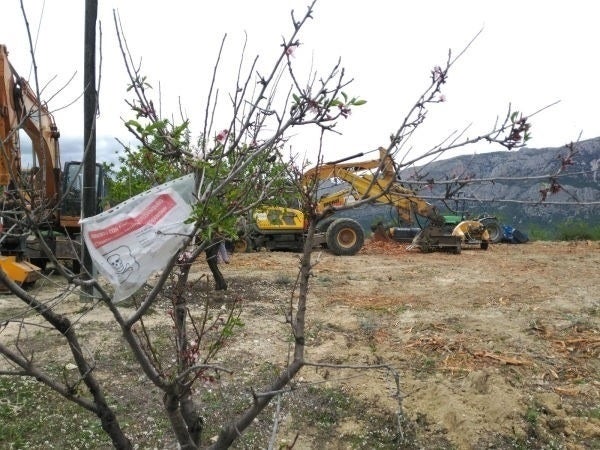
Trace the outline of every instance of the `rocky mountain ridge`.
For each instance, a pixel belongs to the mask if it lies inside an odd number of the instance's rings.
[[[417,170],[423,179],[444,180],[456,178],[463,179],[486,179],[491,181],[474,183],[464,187],[454,200],[445,203],[455,208],[468,210],[476,214],[486,212],[499,216],[503,222],[524,225],[534,224],[544,227],[571,219],[588,221],[593,225],[600,224],[600,205],[590,205],[585,203],[600,202],[600,137],[571,144],[573,151],[566,165],[564,161],[571,154],[568,146],[552,148],[524,148],[514,151],[506,151],[460,156],[431,163]],[[444,196],[445,185],[434,185],[432,189],[423,189],[422,184],[419,191],[424,196]],[[399,175],[410,185],[410,178],[414,179],[415,169],[407,169]],[[460,201],[461,197],[480,200]]]

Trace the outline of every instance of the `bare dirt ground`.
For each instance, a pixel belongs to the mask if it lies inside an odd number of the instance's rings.
[[[417,448],[600,448],[600,297],[598,293],[600,246],[598,242],[505,244],[494,245],[488,250],[464,250],[461,255],[407,251],[403,244],[371,242],[355,257],[338,257],[322,252],[315,268],[310,297],[308,359],[314,362],[352,365],[389,363],[400,372],[403,410],[412,425],[405,428]],[[351,379],[351,371],[308,370],[303,379],[343,388],[379,413],[392,415],[398,407],[393,379],[384,372],[373,371]],[[274,252],[236,255],[231,266],[223,268],[229,277],[256,277],[276,286],[295,276],[298,255]],[[229,349],[250,352],[257,360],[269,354],[276,364],[278,356],[270,341],[276,341],[275,318],[256,313],[260,299],[249,299],[245,318],[245,338]],[[333,437],[361,425],[354,417],[335,424]],[[298,448],[315,448],[315,441],[300,433]],[[346,448],[335,439],[320,448]],[[281,346],[278,357],[283,358],[287,347]],[[372,442],[372,447],[387,447],[383,443]]]
[[[415,448],[464,449],[545,448],[583,449],[600,448],[600,250],[599,242],[555,243],[535,242],[521,245],[495,244],[489,250],[465,249],[460,255],[409,251],[400,243],[369,242],[354,257],[337,257],[325,252],[313,254],[315,265],[310,293],[307,329],[307,360],[314,363],[349,366],[390,364],[399,374],[401,399],[392,373],[384,368],[365,370],[309,366],[302,371],[292,391],[280,405],[276,449],[294,443],[293,449]],[[299,254],[283,252],[235,254],[230,264],[222,267],[231,288],[212,303],[216,309],[235,297],[243,302],[242,326],[219,356],[221,363],[236,370],[231,379],[223,378],[218,389],[220,402],[205,414],[217,416],[238,403],[240,394],[248,398],[248,391],[232,393],[234,377],[243,376],[253,386],[282,367],[287,357],[291,341],[283,313],[291,299],[292,287],[297,275]],[[112,344],[108,334],[118,335],[105,307],[84,315],[77,326],[88,333],[100,367],[102,360],[113,361],[112,371],[121,370],[122,345]],[[115,398],[130,397],[131,404],[149,414],[148,394],[153,390],[138,377],[121,375],[113,388]],[[274,404],[241,442],[237,448],[266,448],[273,426]],[[166,448],[168,440],[151,435],[141,448]],[[154,323],[168,325],[166,310],[169,305],[156,305]],[[195,277],[203,277],[209,270],[203,263],[194,267]],[[0,308],[16,308],[9,298],[1,298]],[[400,418],[403,435],[398,435],[398,411],[401,404],[403,414]],[[129,433],[149,434],[143,425],[136,431],[132,425]],[[74,309],[83,307],[74,299]],[[161,404],[157,393],[152,400]],[[208,288],[205,295],[216,295]]]

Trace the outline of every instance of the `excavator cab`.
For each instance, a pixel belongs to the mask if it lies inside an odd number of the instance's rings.
[[[79,220],[81,219],[83,184],[83,166],[81,162],[75,161],[65,163],[62,179],[62,197],[60,207],[60,225],[68,230],[73,229],[79,231]],[[105,186],[105,178],[103,165],[96,163],[96,181],[95,185],[96,191],[96,213],[102,212],[102,199],[106,197]]]
[[[54,223],[49,223],[40,230],[42,239],[58,260],[70,261],[74,271],[78,270],[81,251],[80,228],[79,222],[81,218],[83,185],[82,163],[77,161],[69,161],[64,166],[64,171],[61,175],[60,189],[63,194],[58,203],[58,214],[55,215],[58,220]],[[42,248],[40,239],[32,234],[26,236],[26,244],[25,248],[16,253],[17,261],[29,262],[30,271],[40,272],[46,269],[48,259]],[[105,195],[105,181],[104,170],[101,164],[96,164],[96,213],[101,212],[101,203]],[[5,270],[10,260],[4,263],[0,260],[0,264]],[[1,254],[6,254],[6,246],[0,246]],[[13,280],[17,279],[11,276]]]

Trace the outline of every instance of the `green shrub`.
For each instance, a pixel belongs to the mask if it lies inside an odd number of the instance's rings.
[[[583,220],[568,220],[557,226],[557,239],[566,241],[585,240],[600,240],[600,226],[598,225],[593,226],[589,223]]]
[[[533,241],[549,241],[554,239],[552,231],[546,228],[540,227],[542,226],[535,224],[529,225],[528,233],[528,237]]]
[[[586,221],[581,219],[573,220],[569,219],[554,226],[545,226],[538,224],[529,224],[528,229],[528,237],[533,241],[550,241],[554,240],[563,241],[590,240],[600,240],[600,225],[593,225]]]

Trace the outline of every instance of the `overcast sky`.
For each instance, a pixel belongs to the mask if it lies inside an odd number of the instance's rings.
[[[447,101],[431,110],[428,121],[412,142],[413,151],[420,154],[452,132],[471,124],[470,137],[488,130],[510,105],[528,115],[557,101],[561,102],[533,118],[531,147],[558,147],[579,138],[586,139],[600,136],[600,91],[595,80],[600,72],[600,28],[597,23],[596,2],[584,0],[560,1],[548,0],[504,1],[458,0],[399,1],[318,0],[313,20],[306,26],[300,39],[303,44],[296,53],[299,74],[307,76],[312,65],[323,74],[340,58],[347,74],[355,80],[347,91],[367,100],[367,104],[354,111],[350,119],[340,124],[341,137],[332,135],[325,142],[326,161],[387,145],[389,137],[428,84],[432,67],[445,64],[449,49],[458,54],[480,30],[484,30],[452,70],[444,92]],[[99,18],[102,28],[102,70],[98,143],[98,158],[112,159],[119,146],[114,137],[129,141],[120,118],[130,118],[124,100],[127,96],[125,71],[116,42],[112,14],[117,9],[126,30],[129,46],[156,88],[160,82],[164,113],[177,114],[180,100],[196,131],[201,129],[205,98],[217,51],[224,33],[228,33],[222,69],[223,90],[231,88],[229,81],[236,71],[245,31],[248,37],[247,56],[261,54],[259,67],[267,68],[279,50],[282,36],[290,33],[290,9],[303,13],[309,0],[221,0],[217,2],[138,0],[99,0]],[[81,158],[80,154],[65,155],[69,143],[80,142],[83,131],[83,101],[74,102],[83,87],[83,0],[23,0],[35,44],[40,83],[47,86],[42,96],[54,112],[63,140],[63,161]],[[31,64],[25,26],[19,0],[3,0],[0,16],[0,42],[8,46],[11,61],[22,76],[30,76]],[[291,141],[294,152],[311,154],[316,142],[303,136]],[[490,150],[485,144],[465,150],[470,153]],[[58,94],[54,95],[75,73],[74,81]]]

